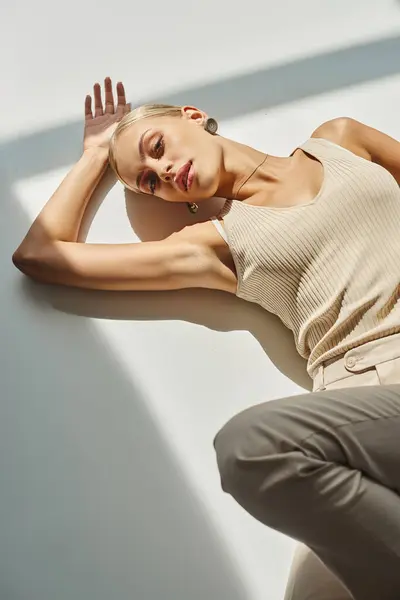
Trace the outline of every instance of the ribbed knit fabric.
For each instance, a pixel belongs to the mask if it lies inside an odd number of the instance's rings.
[[[324,180],[320,192],[310,204],[286,208],[275,208],[250,205],[240,201],[228,200],[221,213],[237,272],[238,281],[237,296],[260,305],[278,316],[287,327],[293,331],[298,352],[308,360],[308,372],[311,378],[319,365],[359,345],[400,331],[400,190],[396,181],[388,171],[327,140],[311,138],[299,148],[319,160],[324,168]]]

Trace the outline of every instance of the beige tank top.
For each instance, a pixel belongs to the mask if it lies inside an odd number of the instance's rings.
[[[293,331],[298,352],[308,361],[308,373],[312,377],[320,364],[362,344],[400,331],[400,190],[396,181],[388,171],[327,140],[311,138],[299,148],[319,160],[324,168],[323,184],[316,198],[309,204],[286,208],[277,208],[249,205],[240,201],[228,200],[220,213],[237,272],[237,296],[258,304],[281,319],[285,326]]]

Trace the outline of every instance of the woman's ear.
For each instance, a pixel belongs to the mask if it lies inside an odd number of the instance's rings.
[[[187,119],[200,125],[204,125],[204,124],[207,119],[207,114],[195,107],[191,106],[183,106],[181,110],[182,112],[182,117]]]

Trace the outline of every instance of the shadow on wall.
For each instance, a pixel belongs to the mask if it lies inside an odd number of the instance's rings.
[[[397,74],[400,70],[400,64],[394,57],[400,56],[400,35],[385,38],[332,51],[263,69],[191,88],[180,90],[153,98],[130,97],[132,106],[137,106],[145,102],[158,101],[174,104],[192,104],[197,105],[216,118],[226,120],[321,94]],[[28,177],[75,162],[81,148],[82,130],[83,122],[79,120],[37,133],[28,134],[0,146],[1,163],[8,172],[11,179],[16,180]]]
[[[4,371],[0,447],[4,465],[0,472],[1,503],[0,520],[4,524],[1,547],[0,596],[5,599],[42,600],[156,598],[164,600],[218,598],[245,600],[246,592],[223,543],[212,528],[208,518],[187,485],[176,460],[150,416],[146,398],[124,374],[88,320],[74,318],[74,314],[116,319],[182,319],[225,331],[243,329],[250,331],[260,342],[279,369],[299,384],[309,387],[302,363],[295,351],[291,333],[273,317],[262,310],[221,293],[202,290],[164,293],[119,293],[70,290],[27,284],[15,285],[17,275],[11,264],[11,255],[29,227],[11,193],[12,182],[71,163],[79,154],[83,124],[79,122],[20,138],[1,146],[2,191],[1,256],[4,291],[1,298],[2,328],[2,359]],[[400,65],[392,59],[400,54],[400,36],[309,58],[168,96],[163,101],[199,104],[216,117],[230,118],[323,92],[397,73]],[[48,303],[60,312],[45,310]]]
[[[2,537],[0,547],[0,596],[2,600],[70,600],[74,598],[105,600],[131,600],[229,598],[236,600],[250,600],[228,550],[190,486],[161,430],[150,413],[151,400],[125,373],[89,320],[48,310],[31,291],[37,289],[50,298],[62,290],[47,290],[44,286],[16,285],[17,274],[9,261],[17,236],[22,236],[28,225],[15,198],[6,195],[2,206],[0,266],[3,280],[3,292],[1,297],[2,385],[0,452],[2,457],[0,476]]]

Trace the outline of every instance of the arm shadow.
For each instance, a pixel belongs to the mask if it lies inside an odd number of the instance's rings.
[[[223,332],[238,331],[248,331],[258,342],[277,369],[297,385],[307,390],[312,390],[312,382],[306,370],[306,361],[297,353],[292,332],[284,326],[280,320],[260,307],[237,298],[227,293],[211,290],[197,289],[163,292],[124,292],[84,290],[39,284],[24,279],[22,283],[23,291],[36,301],[50,305],[56,310],[69,314],[97,319],[148,321],[167,320],[179,320],[203,326],[215,331]]]

